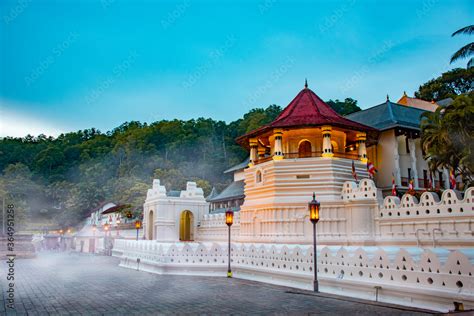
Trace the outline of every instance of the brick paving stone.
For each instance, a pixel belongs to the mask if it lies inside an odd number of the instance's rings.
[[[0,283],[2,294],[0,298],[0,314],[17,315],[145,315],[172,314],[223,314],[246,315],[250,314],[303,315],[313,314],[326,315],[427,315],[426,311],[414,310],[383,304],[377,304],[327,295],[314,295],[310,292],[244,280],[212,277],[159,275],[118,267],[118,259],[104,256],[93,256],[71,253],[40,253],[36,259],[17,259],[15,266],[15,289],[16,311],[6,309],[4,297],[7,284],[3,275]],[[300,292],[307,295],[299,295],[294,292]]]

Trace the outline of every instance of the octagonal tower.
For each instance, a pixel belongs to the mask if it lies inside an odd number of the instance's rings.
[[[240,237],[242,241],[299,243],[311,241],[311,228],[308,218],[307,205],[314,191],[322,204],[322,223],[326,228],[319,231],[319,235],[327,235],[329,241],[344,241],[349,237],[344,234],[350,224],[350,214],[346,214],[341,199],[341,192],[344,181],[353,180],[352,167],[354,165],[358,179],[367,178],[367,147],[375,144],[377,130],[342,117],[337,113],[311,90],[306,85],[273,122],[239,137],[236,142],[250,150],[250,165],[245,171],[245,201],[241,209],[241,228]]]

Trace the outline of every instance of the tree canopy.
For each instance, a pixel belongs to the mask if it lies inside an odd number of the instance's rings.
[[[474,80],[474,68],[464,69],[460,68],[456,68],[442,74],[438,77],[427,82],[419,87],[418,91],[414,92],[416,97],[427,101],[438,101],[449,97],[454,98],[458,95],[466,93],[472,92],[474,88],[473,82]]]
[[[341,101],[337,99],[335,100],[331,100],[327,101],[327,103],[331,108],[337,112],[342,115],[347,115],[361,110],[361,109],[357,104],[357,100],[355,100],[351,98],[347,98],[343,101]]]
[[[105,134],[94,128],[62,134],[56,138],[40,135],[36,137],[29,135],[22,138],[7,137],[0,140],[0,194],[16,204],[24,221],[54,224],[64,227],[76,225],[103,202],[108,201],[129,206],[132,212],[141,212],[147,190],[151,185],[153,178],[159,178],[168,190],[185,190],[186,181],[195,181],[203,189],[205,194],[209,194],[214,185],[220,191],[232,181],[232,176],[222,174],[227,168],[244,160],[248,154],[244,149],[235,143],[235,138],[274,120],[282,110],[280,106],[271,105],[266,108],[256,108],[245,114],[241,119],[228,123],[207,118],[201,118],[189,120],[162,120],[148,124],[135,121],[127,122]],[[355,100],[349,98],[344,101],[329,101],[335,109],[343,114],[358,109]]]
[[[441,167],[454,171],[455,175],[461,175],[464,182],[469,186],[474,184],[474,135],[472,131],[474,130],[474,93],[458,96],[451,105],[445,108],[439,107],[436,112],[425,112],[422,117],[421,126],[421,139],[423,148],[431,170],[436,170]]]
[[[133,210],[141,210],[147,190],[151,185],[153,177],[159,177],[169,190],[178,190],[185,189],[186,181],[196,181],[207,195],[215,185],[221,191],[233,178],[222,173],[225,169],[244,160],[247,155],[246,151],[235,143],[235,138],[247,131],[272,121],[282,110],[279,106],[273,105],[263,109],[255,109],[244,115],[242,119],[229,123],[203,118],[188,120],[163,120],[148,124],[134,121],[127,122],[107,133],[103,133],[95,128],[62,134],[56,138],[40,135],[36,137],[29,135],[22,138],[7,137],[0,140],[0,170],[3,174],[0,178],[0,194],[6,197],[7,202],[14,202],[23,221],[35,221],[42,215],[51,215],[49,224],[56,223],[62,226],[73,226],[83,219],[102,202],[107,201],[130,205]]]

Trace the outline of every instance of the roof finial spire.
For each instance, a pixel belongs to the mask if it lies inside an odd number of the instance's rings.
[[[406,91],[403,92],[404,96],[408,96],[407,95]]]
[[[386,100],[389,101],[389,95],[387,93]]]
[[[309,88],[308,87],[307,79],[305,77],[305,89]]]

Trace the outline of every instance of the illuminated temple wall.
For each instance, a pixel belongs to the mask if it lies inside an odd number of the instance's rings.
[[[353,212],[364,213],[359,216],[370,216],[364,220],[369,221],[372,213],[364,210],[359,212],[356,208],[348,208],[346,203],[341,199],[341,192],[344,182],[353,178],[351,171],[352,165],[352,160],[346,159],[304,158],[306,159],[286,159],[267,162],[255,165],[245,169],[245,200],[240,212],[240,242],[312,243],[312,227],[308,217],[308,202],[315,191],[317,200],[321,202],[321,220],[318,226],[318,235],[321,241],[327,244],[347,244],[359,230],[350,219],[354,217]],[[367,177],[366,165],[354,160],[358,177]],[[370,237],[367,233],[360,232],[358,241],[365,243],[373,243],[373,233]],[[370,209],[376,207],[375,201],[366,206]]]
[[[454,302],[462,302],[467,310],[474,307],[474,188],[467,189],[463,197],[458,191],[446,190],[441,197],[429,192],[421,194],[420,201],[408,194],[401,198],[387,197],[383,200],[373,181],[365,179],[355,183],[347,172],[347,162],[334,159],[321,160],[317,168],[307,166],[300,160],[287,165],[284,160],[266,163],[246,169],[246,201],[241,211],[235,214],[232,230],[232,268],[235,277],[311,290],[313,274],[312,228],[307,217],[307,204],[312,188],[319,188],[316,192],[321,203],[320,220],[317,225],[318,237],[318,276],[322,292],[374,300],[377,295],[379,301],[442,311],[454,309]],[[178,197],[167,197],[165,189],[156,179],[145,204],[145,218],[150,210],[156,211],[154,240],[116,240],[113,252],[121,261],[120,266],[155,273],[226,276],[228,228],[223,214],[206,214],[207,207],[200,189],[191,183]],[[179,217],[184,209],[195,212],[194,242],[179,242]],[[311,177],[298,180],[291,166],[299,164],[298,170],[305,170]],[[264,187],[276,180],[281,183],[275,193]],[[263,171],[262,185],[253,183],[256,171]],[[166,226],[169,233],[164,241],[160,233]],[[284,186],[295,187],[292,191]]]

